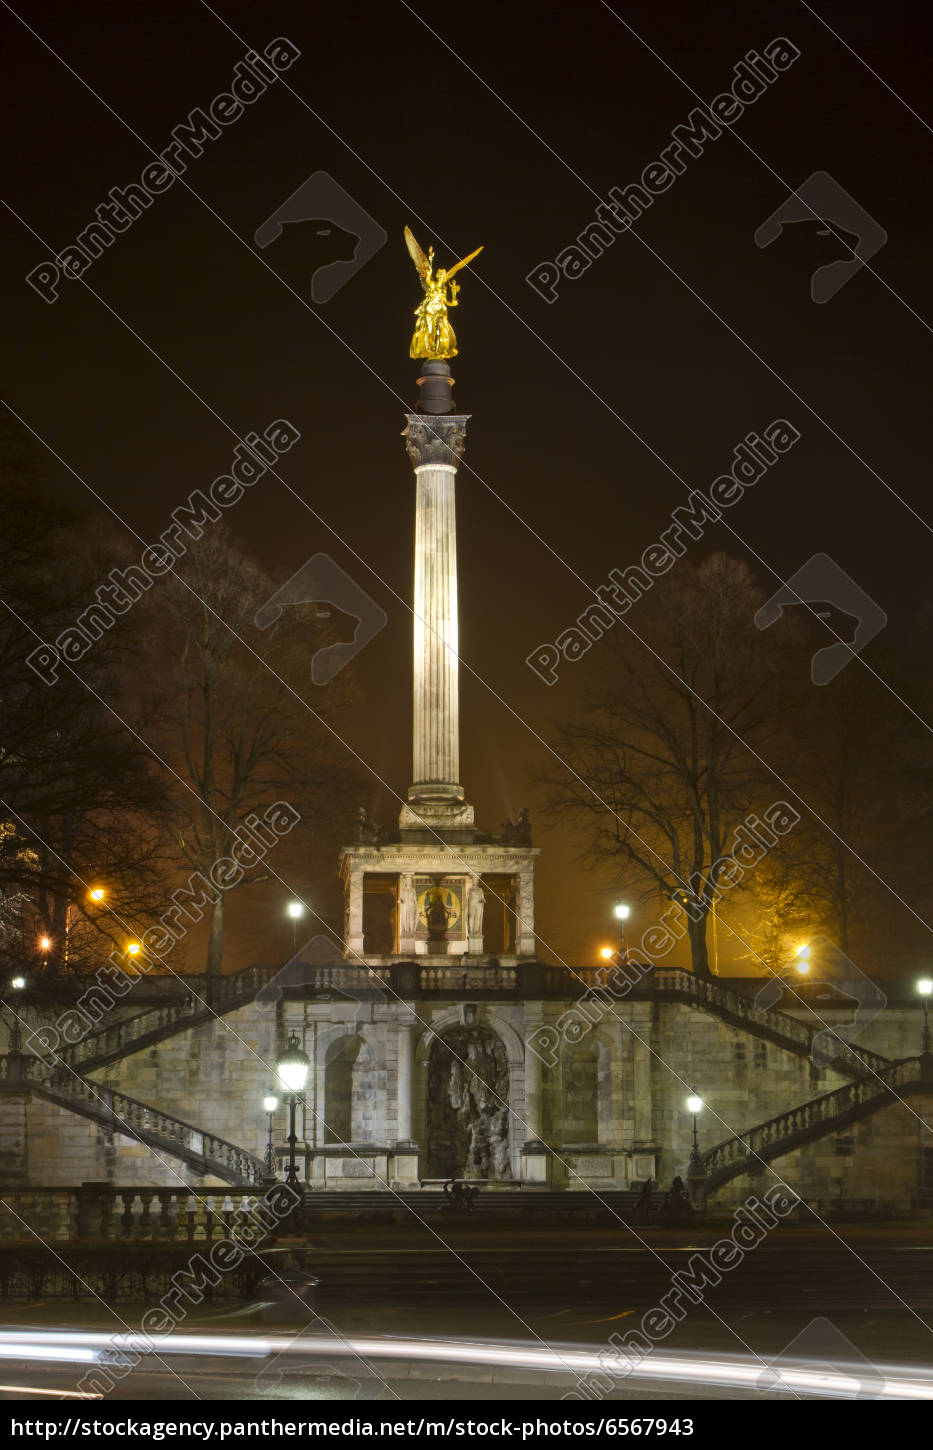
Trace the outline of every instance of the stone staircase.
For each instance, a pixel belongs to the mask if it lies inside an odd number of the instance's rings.
[[[590,1221],[630,1217],[641,1197],[636,1190],[587,1189],[551,1191],[547,1189],[529,1188],[517,1182],[510,1187],[491,1190],[481,1188],[473,1202],[473,1212],[455,1208],[442,1190],[427,1189],[386,1191],[382,1190],[309,1192],[305,1196],[305,1213],[324,1227],[329,1214],[340,1218],[377,1219],[394,1218],[401,1222],[414,1221],[414,1215],[432,1220],[440,1213],[463,1225],[481,1219],[519,1218],[523,1223],[556,1220],[561,1216]]]
[[[213,1176],[230,1185],[248,1187],[261,1185],[265,1170],[261,1160],[240,1147],[127,1095],[82,1078],[64,1067],[50,1071],[37,1059],[9,1053],[0,1060],[0,1090],[13,1093],[27,1090],[82,1116],[113,1132],[121,1132],[155,1150],[165,1152],[199,1174]]]
[[[59,1051],[61,1067],[51,1070],[38,1059],[20,1058],[18,1071],[33,1089],[64,1107],[176,1157],[191,1168],[235,1186],[259,1185],[264,1171],[262,1161],[240,1147],[126,1095],[85,1079],[88,1073],[251,1002],[281,975],[282,968],[250,968],[200,984],[185,995],[101,1028]],[[897,1063],[867,1049],[841,1043],[832,1069],[849,1074],[855,1081],[716,1146],[706,1156],[711,1191],[760,1160],[766,1161],[882,1107],[908,1070],[907,1086],[919,1084],[919,1058]],[[630,995],[685,1003],[803,1057],[812,1055],[814,1037],[826,1028],[807,1024],[783,1012],[761,1007],[740,992],[679,969],[651,971]],[[529,997],[540,987],[550,996],[555,969],[533,963],[515,974],[514,994]],[[336,976],[343,973],[359,982],[359,968],[302,964],[302,986],[337,988]],[[420,981],[413,994],[408,978],[394,977],[414,964],[394,964],[383,971],[366,973],[409,996],[437,989],[436,983]],[[502,1194],[480,1194],[477,1212],[503,1211]],[[596,988],[604,985],[603,970],[583,969],[580,974]],[[10,1070],[0,1058],[0,1089],[11,1090]],[[372,1195],[362,1193],[358,1211],[377,1211]],[[424,1189],[412,1197],[424,1209],[436,1207]],[[574,1192],[564,1190],[555,1198],[569,1212]],[[567,973],[561,972],[559,991],[567,994]],[[521,1212],[528,1212],[527,1194],[508,1195],[523,1200]],[[385,1212],[393,1209],[392,1195],[384,1194]],[[326,1194],[327,1201],[345,1195]]]
[[[418,982],[400,976],[410,964],[396,964],[378,971],[365,971],[352,965],[319,966],[299,962],[299,976],[294,984],[284,980],[284,970],[276,967],[253,967],[209,981],[202,978],[200,989],[87,1034],[80,1042],[58,1049],[61,1060],[83,1075],[233,1010],[259,996],[270,996],[270,1002],[282,993],[273,983],[280,976],[284,986],[299,985],[309,990],[350,991],[385,984],[391,996],[409,997],[443,990],[483,992],[483,976],[498,973],[489,990],[501,991],[500,969],[474,968],[475,981],[460,981],[464,973],[458,969],[447,984],[433,981],[438,972],[415,968]],[[800,1056],[812,1057],[815,1037],[828,1031],[822,1023],[811,1025],[781,1011],[758,1006],[752,999],[718,981],[708,981],[682,969],[652,970],[631,993],[633,1000],[646,997],[688,1004]],[[511,994],[532,998],[539,990],[545,995],[572,993],[576,979],[563,970],[531,964],[518,971],[511,970]],[[891,1060],[862,1046],[854,1047],[845,1042],[841,1027],[837,1054],[828,1066],[854,1078],[882,1076],[891,1065]],[[584,968],[577,975],[593,990],[605,989],[605,969]]]
[[[738,1027],[799,1055],[808,1057],[812,1055],[814,1038],[819,1034],[825,1035],[826,1029],[822,1023],[813,1026],[781,1011],[759,1007],[753,1000],[718,981],[708,981],[683,970],[652,971],[648,980],[651,997],[684,1002],[713,1014],[730,1025]],[[892,1066],[892,1060],[861,1046],[856,1049],[842,1040],[837,1055],[829,1065],[835,1070],[858,1079],[867,1078],[876,1083]]]
[[[72,1069],[83,1074],[114,1062],[131,1053],[142,1050],[191,1027],[207,1023],[214,1018],[225,1014],[254,999],[280,969],[251,967],[237,973],[209,979],[202,978],[199,990],[192,989],[185,995],[89,1033],[77,1043],[60,1048],[57,1055]]]
[[[853,1081],[721,1142],[702,1155],[707,1194],[712,1193],[733,1178],[749,1172],[755,1172],[774,1159],[817,1139],[834,1133],[894,1102],[906,1092],[933,1092],[933,1061],[918,1057],[889,1064],[880,1083],[875,1077]]]

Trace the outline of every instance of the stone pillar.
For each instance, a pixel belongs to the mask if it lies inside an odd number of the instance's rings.
[[[532,1020],[526,1011],[525,1023],[524,1078],[524,1115],[526,1137],[522,1149],[522,1181],[547,1187],[550,1167],[548,1150],[540,1138],[542,1126],[541,1075],[541,1060],[530,1044],[535,1030],[541,1024],[538,1015]]]
[[[651,1053],[648,1038],[650,1031],[650,1008],[646,1011],[635,1011],[633,1024],[638,1034],[631,1037],[632,1059],[634,1122],[634,1147],[636,1151],[653,1143],[655,1137],[652,1108],[651,1075]]]
[[[415,555],[413,676],[414,682],[413,793],[429,799],[462,801],[463,791],[459,783],[459,729],[458,616],[455,501],[455,466],[448,463],[417,466]]]
[[[405,433],[407,449],[416,477],[413,668],[413,781],[408,794],[410,807],[401,809],[401,829],[417,829],[423,820],[430,826],[470,827],[473,823],[472,808],[464,804],[464,791],[459,782],[459,651],[455,495],[456,468],[463,453],[467,415],[425,416],[411,413]]]
[[[363,919],[363,898],[364,874],[362,866],[351,862],[346,882],[347,898],[346,906],[347,922],[345,949],[348,955],[362,955],[364,948]]]
[[[419,1181],[419,1149],[413,1138],[413,1035],[418,1025],[414,1017],[399,1022],[397,1048],[397,1140],[389,1155],[388,1172],[391,1187],[408,1188],[417,1186]]]
[[[397,1146],[409,1148],[414,1147],[413,1138],[413,1045],[412,1036],[415,1024],[412,1018],[401,1022],[398,1031],[397,1058]]]
[[[515,930],[516,951],[519,956],[533,957],[535,953],[534,914],[534,879],[533,866],[531,862],[522,868],[518,876],[518,888],[515,906],[516,913]]]

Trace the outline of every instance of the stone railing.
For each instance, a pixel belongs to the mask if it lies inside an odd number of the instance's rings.
[[[513,966],[453,964],[422,966],[419,973],[419,984],[423,992],[455,992],[514,991],[519,980],[519,969]]]
[[[162,1149],[204,1175],[215,1176],[232,1185],[260,1185],[265,1170],[262,1161],[238,1146],[124,1094],[83,1078],[64,1068],[49,1071],[38,1059],[10,1053],[0,1060],[0,1085],[7,1092],[28,1087],[60,1105],[91,1119],[112,1131],[121,1132],[155,1149]]]
[[[933,1091],[933,1079],[922,1058],[910,1058],[888,1065],[882,1083],[873,1077],[860,1079],[818,1097],[719,1143],[702,1155],[703,1170],[707,1177],[707,1189],[711,1190],[745,1172],[754,1172],[765,1163],[812,1140],[837,1131],[852,1121],[896,1100],[899,1090]]]
[[[651,971],[645,982],[652,995],[687,1001],[712,1012],[733,1024],[769,1039],[799,1054],[810,1056],[814,1037],[826,1030],[821,1023],[815,1026],[798,1020],[786,1013],[759,1006],[742,993],[682,970]],[[838,1055],[827,1065],[840,1072],[867,1078],[876,1083],[893,1066],[890,1059],[860,1046],[856,1049],[845,1043],[841,1028]]]
[[[62,1061],[84,1074],[255,999],[261,1007],[272,1007],[285,995],[331,992],[366,998],[383,992],[388,999],[411,1000],[427,995],[502,994],[518,999],[559,998],[572,1002],[590,991],[599,992],[610,1005],[631,998],[688,1003],[801,1056],[812,1056],[814,1036],[826,1032],[822,1022],[808,1023],[779,1010],[762,1007],[744,993],[681,969],[658,969],[630,963],[630,987],[608,967],[569,968],[536,962],[470,962],[451,958],[449,963],[392,962],[370,967],[349,963],[318,964],[295,961],[283,967],[255,967],[227,976],[194,979],[186,997],[173,999],[89,1033],[79,1042],[57,1049]],[[838,1054],[826,1065],[851,1077],[883,1076],[891,1060],[862,1046],[853,1047],[845,1041],[845,1026],[839,1027]]]
[[[176,1032],[231,1010],[253,999],[275,974],[275,968],[251,968],[227,976],[201,977],[185,997],[169,1001],[89,1033],[75,1044],[61,1047],[58,1054],[64,1062],[85,1073],[158,1041]]]
[[[228,1236],[248,1223],[266,1191],[262,1188],[240,1189],[234,1193],[186,1188],[125,1187],[89,1184],[76,1188],[3,1188],[0,1212],[0,1243],[35,1243],[37,1237],[44,1242],[155,1242],[208,1243]]]

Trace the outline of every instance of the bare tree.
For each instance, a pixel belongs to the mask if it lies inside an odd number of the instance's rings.
[[[13,461],[0,478],[0,570],[3,580],[0,644],[0,957],[9,969],[28,966],[48,978],[65,969],[79,974],[98,964],[116,943],[121,948],[156,907],[164,864],[159,826],[161,796],[148,751],[133,732],[145,724],[146,692],[132,681],[145,670],[131,629],[119,621],[70,669],[63,661],[54,682],[45,683],[27,661],[40,642],[50,642],[75,622],[102,577],[101,554],[119,546],[100,521],[66,514],[22,463]],[[91,898],[90,883],[103,889],[103,898]]]
[[[764,640],[752,621],[762,598],[745,566],[719,554],[698,567],[683,561],[639,603],[630,620],[648,648],[630,633],[599,644],[605,655],[603,680],[589,695],[585,712],[558,732],[554,746],[570,767],[548,772],[550,810],[569,819],[579,829],[587,858],[616,868],[620,878],[684,909],[693,971],[708,977],[707,922],[734,833],[751,807],[769,799],[756,755],[774,735],[779,705],[777,643]]]
[[[203,874],[230,850],[234,829],[250,814],[284,798],[299,811],[306,825],[348,819],[347,801],[354,797],[357,774],[350,755],[323,725],[350,691],[346,672],[326,690],[311,686],[310,663],[314,651],[329,637],[330,625],[312,606],[291,607],[267,630],[255,627],[255,613],[275,592],[275,585],[224,524],[216,524],[166,580],[166,591],[151,603],[166,630],[170,703],[166,713],[166,741],[185,783],[175,793],[178,847],[189,866]],[[206,973],[216,976],[222,969],[226,891],[217,893],[209,909]],[[240,885],[265,879],[254,872]]]

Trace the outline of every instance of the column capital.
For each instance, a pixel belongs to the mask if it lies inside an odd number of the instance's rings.
[[[406,414],[407,424],[402,435],[405,439],[405,446],[413,467],[445,465],[456,468],[462,458],[465,446],[466,428],[470,415],[434,415]]]

